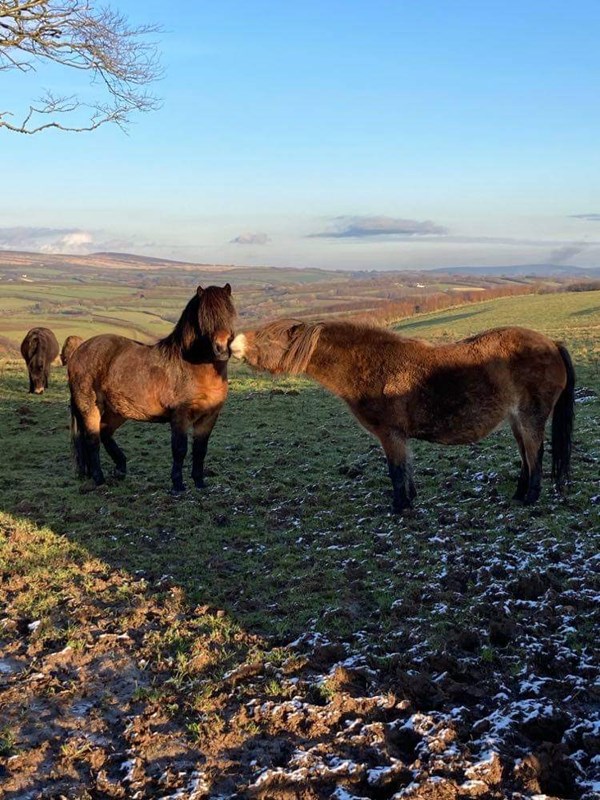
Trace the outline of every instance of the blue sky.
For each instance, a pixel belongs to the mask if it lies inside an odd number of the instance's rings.
[[[137,117],[127,136],[114,127],[87,134],[44,133],[32,137],[0,132],[0,160],[3,190],[0,208],[0,247],[80,252],[111,249],[201,262],[364,269],[420,268],[450,265],[531,263],[551,260],[600,266],[600,104],[597,99],[600,74],[600,4],[596,1],[401,0],[273,2],[181,2],[172,18],[169,3],[126,1],[117,5],[135,21],[160,23],[165,78],[155,87],[164,102],[160,111]],[[34,77],[0,72],[0,109],[21,107],[47,85],[69,92],[78,76],[41,66]]]

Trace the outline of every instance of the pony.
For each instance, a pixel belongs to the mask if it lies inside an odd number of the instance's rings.
[[[540,495],[545,424],[552,413],[552,477],[559,492],[569,474],[574,414],[575,373],[567,347],[535,331],[519,327],[505,327],[488,330],[458,342],[436,345],[418,339],[406,338],[388,330],[345,322],[305,322],[284,318],[237,336],[231,344],[232,354],[256,368],[274,373],[305,374],[345,401],[359,422],[380,441],[385,453],[393,489],[393,509],[398,513],[411,506],[416,495],[408,439],[417,439],[448,445],[476,443],[508,420],[520,452],[521,467],[514,498],[526,505],[535,503]]]
[[[80,337],[76,335],[70,335],[65,340],[60,355],[61,362],[63,366],[66,366],[73,353],[84,340]]]
[[[43,327],[37,327],[29,330],[22,342],[20,349],[27,366],[29,375],[29,393],[42,394],[48,386],[50,366],[59,354],[59,345],[55,335],[50,329]]]
[[[101,442],[114,463],[117,478],[126,475],[126,456],[113,438],[116,430],[127,420],[170,423],[171,432],[172,460],[171,476],[173,493],[185,491],[182,469],[188,446],[188,430],[193,428],[192,477],[196,488],[204,487],[204,462],[210,436],[228,394],[227,367],[236,314],[231,295],[231,286],[227,283],[224,287],[210,286],[204,289],[200,286],[185,308],[171,333],[154,344],[149,345],[113,334],[99,335],[86,340],[74,352],[67,364],[71,401],[71,431],[74,452],[80,477],[91,477],[97,486],[104,482],[99,453]]]

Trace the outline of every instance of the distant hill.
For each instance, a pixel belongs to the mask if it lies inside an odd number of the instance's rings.
[[[594,278],[600,278],[600,267],[586,268],[568,265],[546,264],[529,264],[525,265],[493,266],[479,266],[439,268],[427,270],[428,273],[442,274],[463,275],[498,276],[530,276],[549,277],[553,276],[581,278],[587,277]]]
[[[24,268],[28,266],[36,267],[61,268],[94,268],[151,270],[165,268],[176,268],[182,270],[225,270],[232,269],[231,265],[212,265],[183,262],[124,253],[99,252],[88,255],[66,254],[51,254],[35,252],[4,250],[0,250],[0,267],[13,267],[18,266]]]
[[[404,280],[411,276],[417,279],[432,275],[479,276],[483,278],[504,277],[508,278],[527,277],[587,278],[600,279],[600,267],[586,268],[562,264],[535,264],[496,266],[466,266],[413,270],[386,270],[382,272],[375,270],[333,270],[310,268],[244,266],[229,264],[212,264],[187,262],[120,252],[99,252],[86,255],[64,254],[51,254],[0,249],[0,269],[19,270],[26,273],[28,268],[44,268],[52,270],[122,270],[151,272],[165,270],[177,271],[181,273],[198,272],[217,274],[228,273],[232,279],[258,279],[263,282],[270,275],[275,283],[296,279],[304,282],[310,274],[311,279],[329,280],[334,276],[351,280],[373,279],[386,274],[391,275],[396,274]]]

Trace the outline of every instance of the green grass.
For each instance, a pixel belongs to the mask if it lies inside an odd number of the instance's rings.
[[[508,430],[500,432],[477,446],[452,448],[415,444],[415,468],[420,495],[416,512],[401,520],[390,514],[390,491],[379,446],[354,421],[337,400],[303,379],[272,380],[239,367],[231,369],[231,394],[212,438],[208,452],[209,486],[204,492],[191,491],[179,499],[168,495],[170,459],[168,428],[128,423],[117,436],[129,458],[130,473],[125,481],[85,493],[74,476],[69,449],[67,394],[64,370],[54,367],[49,391],[41,398],[27,396],[24,364],[6,362],[1,378],[0,421],[7,460],[0,472],[1,507],[13,520],[30,520],[63,538],[20,564],[30,576],[57,559],[52,575],[60,575],[60,541],[152,583],[169,574],[193,603],[209,603],[225,610],[244,628],[287,641],[310,626],[341,638],[351,635],[358,621],[378,613],[380,631],[391,623],[391,604],[407,590],[417,573],[434,574],[443,567],[421,537],[433,534],[449,513],[460,529],[468,523],[492,544],[505,536],[495,521],[498,513],[510,514],[515,525],[534,528],[543,525],[561,535],[561,514],[588,508],[587,466],[577,455],[598,451],[598,437],[592,435],[597,401],[578,408],[574,496],[566,502],[553,497],[547,480],[538,509],[514,508],[509,501],[519,464],[516,447]],[[599,299],[597,293],[503,300],[432,315],[397,326],[403,332],[427,336],[451,333],[457,337],[497,323],[530,321],[551,334],[564,337],[571,348],[581,377],[597,390],[599,379],[594,338],[600,316],[592,312]],[[44,597],[31,601],[42,615],[54,601]],[[474,474],[491,475],[489,485],[473,485]],[[382,557],[378,545],[395,557]]]
[[[229,749],[273,737],[272,722],[248,717],[247,702],[279,702],[299,696],[327,712],[340,699],[336,674],[314,679],[345,652],[361,653],[380,683],[357,689],[370,695],[395,690],[398,670],[426,669],[428,660],[451,655],[458,630],[478,635],[470,657],[482,674],[499,674],[507,686],[531,669],[530,642],[546,643],[552,634],[552,620],[539,620],[541,632],[531,625],[527,604],[512,607],[514,624],[523,627],[523,637],[505,647],[491,642],[486,632],[497,615],[498,590],[506,591],[514,576],[541,573],[557,587],[585,599],[579,576],[571,576],[565,564],[583,564],[597,553],[600,443],[598,424],[600,381],[597,344],[599,293],[501,300],[400,322],[404,333],[440,339],[457,338],[495,324],[530,324],[568,342],[582,386],[588,388],[590,401],[577,406],[572,485],[566,498],[557,497],[546,479],[536,508],[517,507],[510,500],[520,466],[512,434],[502,429],[478,445],[453,448],[415,443],[415,471],[419,494],[415,510],[400,518],[391,513],[391,491],[380,446],[360,428],[340,402],[304,378],[272,379],[231,364],[230,396],[208,446],[206,490],[169,495],[171,458],[168,426],[128,423],[116,435],[129,460],[129,476],[96,489],[76,479],[70,454],[68,392],[64,368],[53,367],[49,390],[42,396],[28,396],[24,362],[0,361],[0,603],[3,607],[0,652],[29,668],[12,678],[11,725],[0,730],[0,759],[30,751],[37,707],[52,695],[62,710],[70,697],[94,701],[94,721],[107,714],[107,750],[125,752],[113,715],[118,706],[127,725],[157,718],[204,758],[213,746]],[[88,739],[70,735],[68,726],[49,737],[55,756],[40,781],[93,759]],[[584,654],[595,645],[596,628],[584,612],[571,616],[560,648]],[[322,632],[339,654],[323,666],[310,663],[309,648],[291,649],[294,638]],[[491,564],[512,568],[494,586],[486,569]],[[64,647],[70,649],[71,673],[57,662]],[[28,676],[39,669],[47,670],[47,682],[34,683]],[[46,718],[62,726],[62,711]],[[334,753],[337,733],[319,734],[329,738]],[[115,674],[101,676],[114,658]]]
[[[557,339],[564,339],[567,345],[576,355],[579,362],[586,366],[598,365],[600,361],[600,291],[589,292],[531,295],[493,300],[398,321],[394,327],[400,333],[407,336],[443,340],[463,338],[489,328],[511,325],[518,325],[535,329]]]

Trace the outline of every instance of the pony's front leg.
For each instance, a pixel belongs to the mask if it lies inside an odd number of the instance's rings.
[[[387,431],[379,433],[379,437],[387,457],[389,475],[392,483],[393,491],[393,511],[400,513],[412,506],[412,501],[416,495],[416,491],[412,476],[412,472],[409,460],[409,453],[406,440],[398,431]]]
[[[183,465],[187,451],[188,444],[187,439],[187,426],[182,424],[181,420],[171,420],[171,440],[172,456],[173,460],[171,474],[173,492],[178,493],[185,491],[185,485],[183,479]]]
[[[195,486],[199,489],[204,487],[204,463],[208,445],[208,441],[218,417],[220,409],[218,411],[203,416],[196,420],[193,427],[193,439],[192,454],[193,458],[192,471],[192,476]]]

